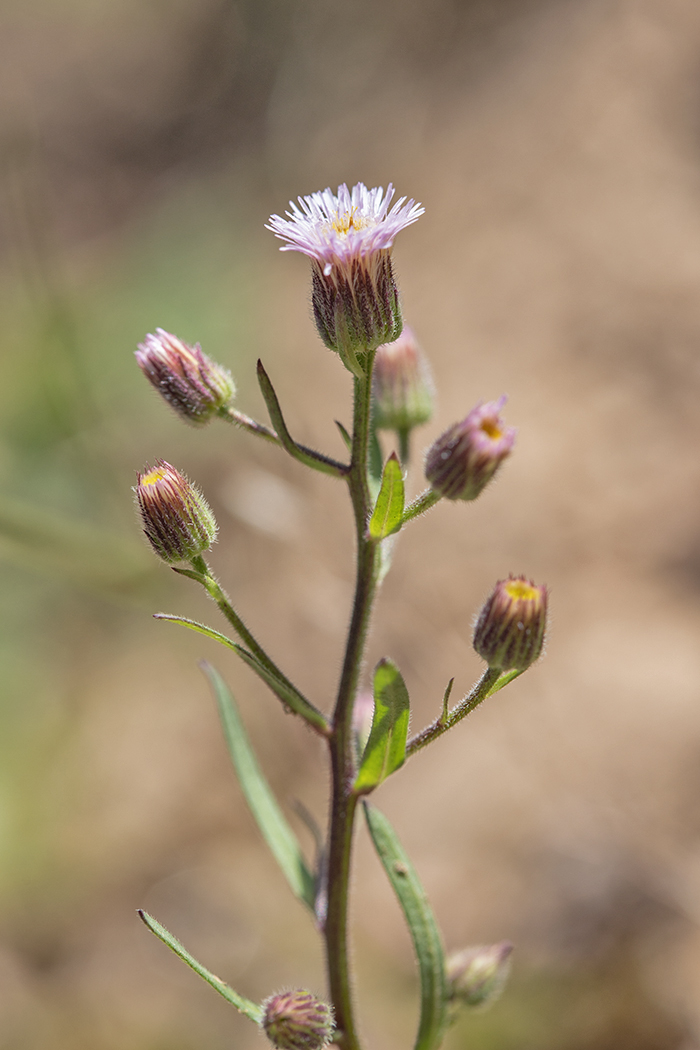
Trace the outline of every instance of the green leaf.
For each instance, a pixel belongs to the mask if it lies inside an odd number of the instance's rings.
[[[370,425],[368,456],[368,465],[369,487],[373,499],[376,499],[380,487],[383,470],[383,455],[376,429]]]
[[[261,1024],[263,1013],[261,1007],[246,998],[239,995],[220,978],[201,965],[168,930],[155,919],[140,908],[138,913],[144,924],[180,958],[240,1012],[257,1024]]]
[[[376,809],[365,802],[365,814],[373,843],[402,909],[412,938],[418,962],[421,988],[421,1005],[419,1026],[414,1050],[435,1050],[440,1045],[446,1024],[448,995],[442,939],[426,894],[411,863],[387,818]]]
[[[221,633],[208,626],[188,618],[170,614],[156,613],[154,618],[179,624],[220,643],[236,652],[241,659],[264,681],[275,695],[290,709],[315,725],[325,729],[325,719],[310,702],[286,680],[266,667],[252,654],[242,646]]]
[[[348,452],[352,453],[352,440],[351,436],[343,424],[337,420],[335,422],[338,429],[346,447]]]
[[[401,466],[395,452],[388,459],[385,465],[380,490],[369,525],[369,534],[372,539],[379,540],[383,539],[400,529],[401,525],[405,499],[403,475]]]
[[[314,912],[315,881],[305,862],[297,839],[281,811],[259,766],[253,751],[235,702],[226,684],[216,670],[206,662],[202,662],[202,667],[212,686],[218,705],[227,745],[244,795],[263,836],[286,878],[294,894]]]
[[[396,665],[384,658],[376,667],[374,679],[374,712],[372,726],[353,789],[356,794],[367,794],[404,763],[410,710],[409,695],[402,677]]]
[[[516,678],[524,673],[524,669],[515,669],[503,673],[487,693],[484,699],[490,697],[507,685]]]

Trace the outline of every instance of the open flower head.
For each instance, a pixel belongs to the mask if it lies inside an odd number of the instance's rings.
[[[157,460],[154,466],[139,474],[135,491],[137,505],[141,516],[144,532],[156,553],[168,563],[192,559],[210,548],[216,537],[217,527],[213,514],[201,492],[178,471],[164,460]]]
[[[356,355],[396,339],[401,331],[402,321],[391,261],[391,250],[396,234],[419,218],[425,209],[403,196],[390,207],[394,194],[393,186],[369,189],[361,182],[349,189],[344,183],[334,195],[330,188],[291,202],[286,218],[272,214],[267,228],[285,243],[280,250],[300,251],[312,261],[312,302],[317,329],[325,345],[339,353],[347,367],[358,372]]]
[[[135,353],[140,368],[151,383],[182,418],[196,425],[203,425],[232,400],[235,393],[235,385],[229,372],[205,355],[198,344],[192,346],[161,328],[157,328],[155,334],[148,334]]]
[[[434,491],[451,500],[474,500],[494,475],[502,462],[511,453],[517,429],[506,426],[499,414],[506,400],[505,394],[497,401],[478,404],[461,422],[453,425],[434,442],[426,456],[425,474]]]

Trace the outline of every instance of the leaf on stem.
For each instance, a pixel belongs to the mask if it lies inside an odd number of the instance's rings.
[[[337,420],[335,422],[346,447],[351,454],[352,448],[352,438],[351,436],[343,424]]]
[[[377,666],[374,677],[374,712],[371,730],[353,788],[356,794],[368,794],[404,763],[410,710],[410,700],[404,681],[396,665],[388,659],[383,659]]]
[[[370,425],[368,449],[368,481],[370,493],[373,500],[376,500],[381,484],[383,469],[383,455],[376,428]]]
[[[181,959],[240,1012],[257,1024],[261,1024],[263,1013],[261,1007],[237,993],[220,978],[200,964],[168,930],[155,919],[140,908],[138,914],[146,926]]]
[[[345,477],[348,473],[348,468],[344,465],[323,454],[299,444],[293,439],[288,429],[274,388],[260,360],[257,362],[257,373],[259,385],[279,441],[288,453],[300,462],[319,471],[339,477]]]
[[[226,684],[216,670],[206,662],[202,662],[202,667],[212,686],[217,702],[227,744],[244,796],[265,840],[284,874],[294,894],[314,912],[315,885],[313,876],[307,866],[297,839],[285,818],[258,764],[233,697]]]
[[[365,802],[364,807],[366,819],[375,848],[404,914],[413,942],[419,969],[421,989],[421,1005],[419,1026],[414,1050],[435,1050],[440,1045],[446,1024],[448,995],[442,939],[429,902],[412,864],[403,849],[390,823],[380,811]]]
[[[489,698],[516,678],[523,674],[525,669],[514,669],[503,673],[501,676],[489,690],[484,699]]]
[[[369,523],[369,536],[375,540],[382,540],[401,528],[405,499],[403,475],[401,466],[396,453],[392,453],[385,465],[382,477],[381,486],[373,513]]]
[[[252,654],[245,648],[214,629],[185,617],[161,613],[156,613],[154,618],[180,624],[211,639],[219,642],[236,653],[268,686],[271,690],[286,706],[317,728],[325,732],[325,717],[289,683],[266,667]]]

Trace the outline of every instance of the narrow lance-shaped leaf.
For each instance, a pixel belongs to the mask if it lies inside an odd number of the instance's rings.
[[[138,914],[146,926],[181,959],[209,984],[224,998],[255,1023],[260,1024],[263,1012],[261,1007],[237,993],[220,978],[200,964],[168,930],[149,914],[139,908]]]
[[[256,759],[234,700],[225,682],[212,666],[203,661],[202,666],[212,686],[218,705],[227,745],[243,792],[252,813],[268,845],[284,874],[294,894],[314,912],[315,885],[314,879],[305,862],[297,839],[281,811],[261,770]]]
[[[381,486],[369,525],[369,534],[372,539],[379,540],[383,539],[400,529],[405,501],[404,484],[402,470],[396,453],[392,453],[385,465],[382,477]]]
[[[376,429],[370,425],[368,455],[368,484],[372,501],[376,500],[381,484],[383,469],[383,455]]]
[[[188,618],[170,614],[156,613],[153,618],[177,623],[220,643],[235,652],[268,686],[271,690],[287,707],[319,728],[325,728],[325,718],[304,696],[282,677],[263,665],[257,658],[242,646],[211,627]]]
[[[442,940],[429,901],[412,865],[387,818],[375,808],[365,803],[365,814],[373,843],[402,909],[413,941],[419,968],[421,991],[420,1021],[414,1050],[435,1050],[441,1043],[447,1019],[448,990],[445,973],[445,964]]]
[[[377,666],[374,677],[374,714],[370,733],[354,785],[354,791],[358,794],[367,794],[402,765],[405,759],[410,707],[409,695],[402,677],[396,665],[388,659],[383,659]]]

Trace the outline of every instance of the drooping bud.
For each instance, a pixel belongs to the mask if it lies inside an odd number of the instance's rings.
[[[492,668],[524,670],[537,660],[542,651],[546,631],[548,595],[546,585],[537,585],[523,577],[510,576],[507,580],[499,581],[480,612],[474,629],[473,644],[476,651]]]
[[[510,970],[513,945],[508,942],[502,942],[494,945],[471,947],[453,954],[446,960],[446,973],[450,991],[450,997],[454,1004],[485,1008],[491,1005],[501,994],[505,986]]]
[[[216,538],[217,526],[212,512],[200,491],[172,466],[165,461],[157,460],[155,466],[139,474],[135,492],[145,534],[156,553],[167,562],[190,560],[208,550]]]
[[[161,328],[156,328],[156,334],[148,334],[135,353],[137,361],[145,376],[182,418],[195,425],[203,425],[222,409],[230,403],[235,394],[235,385],[230,373],[203,353],[199,344],[191,346]]]
[[[405,431],[429,421],[433,410],[434,387],[427,360],[420,348],[410,327],[405,324],[400,336],[394,342],[382,344],[377,350],[373,373],[373,387],[374,425],[379,429]]]
[[[453,425],[438,438],[428,451],[426,458],[425,475],[434,491],[451,500],[473,500],[479,495],[511,451],[515,440],[516,429],[505,425],[499,414],[506,400],[505,394],[498,401],[479,404],[459,423]]]
[[[339,353],[346,367],[355,372],[362,369],[356,356],[396,339],[402,330],[402,319],[391,259],[391,247],[398,232],[418,219],[424,208],[402,197],[388,210],[394,193],[393,187],[368,189],[362,182],[349,189],[343,183],[335,196],[329,188],[292,202],[286,218],[272,214],[267,228],[286,242],[280,250],[296,250],[308,256],[312,263],[312,304],[318,332],[327,347]]]
[[[306,990],[293,990],[270,996],[263,1004],[263,1014],[262,1027],[273,1045],[281,1050],[321,1050],[330,1043],[334,1028],[333,1008]]]

